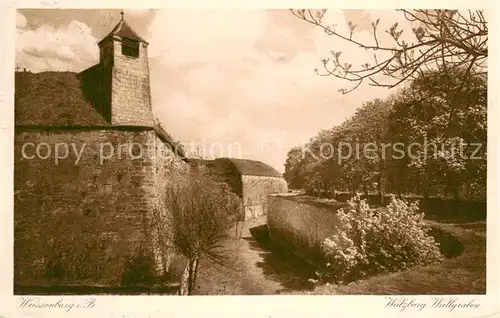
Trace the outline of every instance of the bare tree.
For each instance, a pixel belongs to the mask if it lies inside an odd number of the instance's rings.
[[[216,182],[199,174],[195,174],[168,186],[165,191],[165,206],[164,211],[158,211],[156,220],[159,231],[158,241],[165,248],[171,248],[185,257],[187,262],[181,281],[181,295],[191,295],[194,290],[201,261],[207,259],[222,265],[226,259],[223,241],[230,236],[229,231],[234,225],[241,207],[239,198],[229,190],[226,184]]]
[[[382,30],[390,35],[392,43],[380,43],[379,19],[371,23],[373,39],[372,43],[363,43],[355,39],[356,24],[348,23],[348,34],[343,34],[337,31],[335,27],[322,23],[327,9],[317,10],[291,9],[292,13],[298,18],[321,28],[327,34],[351,43],[362,49],[373,52],[373,61],[367,61],[361,65],[353,65],[341,57],[342,52],[331,50],[331,57],[322,59],[323,71],[317,71],[319,75],[336,77],[354,83],[351,88],[338,90],[344,94],[349,93],[361,85],[365,79],[369,81],[369,85],[392,88],[407,80],[420,76],[436,67],[444,71],[463,66],[467,71],[463,76],[486,74],[488,50],[487,42],[488,38],[488,26],[484,10],[469,10],[465,13],[459,10],[398,10],[414,27],[408,31],[413,32],[415,42],[407,43],[400,38],[405,30],[396,22],[387,30]],[[389,82],[382,82],[376,76],[380,74],[385,75]]]

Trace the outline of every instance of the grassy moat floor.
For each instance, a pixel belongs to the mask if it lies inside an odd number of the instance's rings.
[[[340,286],[326,285],[315,286],[307,281],[314,275],[314,268],[283,251],[270,249],[262,239],[256,231],[265,223],[265,218],[245,223],[239,240],[235,238],[227,241],[226,246],[231,252],[225,266],[206,263],[200,272],[195,294],[215,295],[290,294],[323,295],[345,295],[364,294],[368,295],[409,294],[486,294],[486,221],[464,223],[442,223],[434,221],[428,221],[430,225],[450,234],[461,242],[463,249],[459,256],[448,258],[438,265],[423,267],[415,267],[403,272],[382,275]]]

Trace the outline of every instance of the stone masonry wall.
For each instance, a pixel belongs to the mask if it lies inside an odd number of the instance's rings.
[[[318,253],[318,247],[324,239],[334,233],[338,219],[334,209],[331,207],[315,205],[300,201],[299,199],[292,196],[270,195],[268,198],[268,208],[267,221],[272,241],[278,244],[284,245],[295,253],[306,259]]]
[[[267,197],[269,194],[282,193],[287,193],[287,183],[283,178],[275,177],[257,176],[243,175],[241,178],[242,182],[243,196],[243,201],[245,212],[245,220],[256,218],[261,216],[267,214]]]
[[[148,137],[150,143],[155,143],[155,154],[153,158],[155,170],[155,183],[154,194],[157,211],[161,214],[152,217],[152,229],[161,232],[154,232],[155,248],[155,254],[157,266],[157,270],[161,273],[169,272],[175,256],[174,251],[170,248],[166,247],[165,243],[160,240],[165,240],[173,238],[168,230],[168,227],[159,223],[168,222],[168,210],[165,205],[165,196],[167,187],[171,185],[176,185],[184,180],[186,174],[190,172],[190,167],[188,163],[180,159],[179,154],[176,154],[172,146],[158,138],[157,133],[150,132]],[[157,235],[162,235],[161,239]]]
[[[177,157],[163,160],[140,153],[152,140],[157,147],[163,147],[152,130],[114,130],[16,131],[15,144],[14,187],[15,194],[14,209],[14,250],[15,280],[17,284],[28,284],[33,281],[45,280],[58,275],[64,277],[67,283],[81,283],[87,281],[100,284],[117,285],[128,268],[130,257],[134,257],[144,250],[149,251],[153,249],[151,235],[151,213],[158,204],[158,194],[166,179],[175,171],[185,172],[184,162]],[[55,149],[62,157],[65,153],[67,144],[68,155],[63,159],[56,160]]]
[[[140,52],[139,57],[135,58],[122,55],[121,41],[114,41],[114,58],[112,72],[112,85],[111,114],[112,124],[117,125],[136,125],[151,126],[153,122],[151,107],[150,85],[149,78],[149,67],[147,53],[147,45],[144,43],[140,43]]]

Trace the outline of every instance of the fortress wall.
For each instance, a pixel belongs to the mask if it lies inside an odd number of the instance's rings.
[[[57,272],[70,283],[90,280],[95,283],[116,285],[127,268],[128,257],[137,255],[139,248],[151,249],[151,213],[159,201],[159,194],[174,171],[186,171],[186,164],[179,158],[172,157],[162,160],[150,156],[147,151],[164,145],[157,142],[156,134],[150,130],[89,130],[42,131],[26,130],[16,131],[15,144],[14,188],[15,260],[16,283],[48,279]]]

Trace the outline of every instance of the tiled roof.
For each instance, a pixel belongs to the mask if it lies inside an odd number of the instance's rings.
[[[226,158],[217,158],[216,160],[226,160],[230,162],[236,169],[240,175],[266,176],[275,177],[282,177],[282,174],[272,167],[262,162],[258,161],[250,160],[246,159]]]
[[[99,43],[103,42],[106,39],[114,35],[120,36],[121,37],[144,42],[148,43],[144,39],[137,34],[128,24],[123,18],[112,30],[107,36],[102,39]]]

